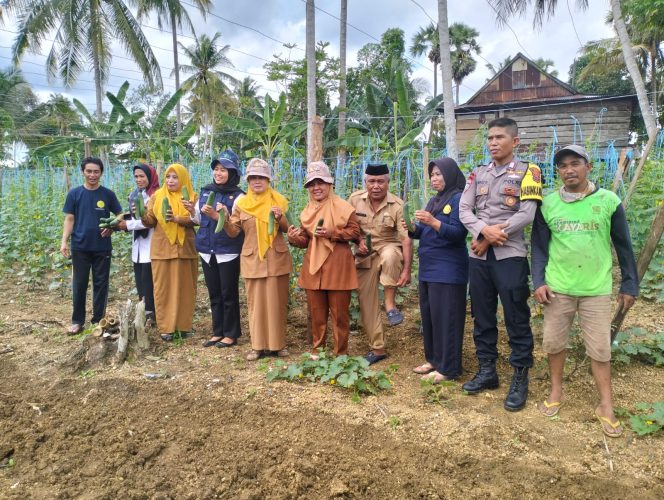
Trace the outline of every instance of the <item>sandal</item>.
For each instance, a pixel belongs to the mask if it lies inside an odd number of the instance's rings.
[[[66,330],[66,334],[70,336],[78,335],[83,329],[83,325],[74,323]]]
[[[290,354],[287,348],[284,348],[276,352],[276,356],[279,357],[288,357]]]
[[[538,404],[538,409],[542,415],[547,416],[545,417],[551,418],[558,415],[560,408],[563,404],[561,401],[549,402],[545,399],[539,406]]]
[[[437,385],[443,382],[444,381],[450,380],[450,378],[436,371],[433,371],[423,376],[422,375],[421,380],[430,381],[433,385]]]
[[[419,374],[424,375],[434,371],[434,367],[430,363],[426,363],[412,369],[413,372]]]
[[[172,334],[160,334],[160,338],[165,342],[170,342],[174,340],[174,335]]]
[[[250,361],[254,361],[259,359],[259,358],[263,357],[263,351],[252,350],[246,357],[246,360]]]
[[[619,419],[612,423],[609,418],[602,416],[595,412],[595,416],[599,421],[602,427],[602,431],[607,437],[616,438],[622,435],[624,430]]]

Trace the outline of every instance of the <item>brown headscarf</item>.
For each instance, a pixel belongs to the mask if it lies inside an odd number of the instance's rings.
[[[314,234],[319,220],[323,218],[323,226],[329,231],[345,228],[351,216],[355,211],[354,207],[337,195],[331,190],[328,198],[320,203],[312,199],[311,195],[309,195],[309,202],[300,215],[301,224],[309,233]],[[334,249],[336,243],[327,238],[313,236],[310,241],[311,252],[310,257],[310,274],[315,274],[322,266]]]

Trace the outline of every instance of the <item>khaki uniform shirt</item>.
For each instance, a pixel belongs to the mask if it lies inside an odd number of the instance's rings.
[[[183,259],[197,259],[198,255],[195,248],[195,232],[193,228],[193,221],[184,227],[185,235],[185,239],[182,245],[177,243],[171,244],[163,228],[158,222],[153,210],[153,200],[149,199],[146,213],[141,220],[145,227],[154,228],[150,249],[150,258],[156,260]],[[191,221],[187,216],[186,221]],[[169,224],[175,224],[173,221]]]
[[[241,253],[240,269],[242,277],[246,279],[262,278],[285,275],[291,273],[293,269],[291,256],[283,234],[287,229],[286,217],[281,217],[278,227],[278,231],[270,247],[265,254],[263,260],[259,259],[256,223],[256,219],[236,206],[225,229],[229,236],[236,237],[242,230],[244,234],[244,240]]]
[[[381,203],[376,212],[374,212],[367,189],[353,192],[348,201],[355,209],[363,234],[371,234],[372,249],[379,252],[384,247],[390,245],[402,248],[402,240],[408,236],[407,231],[402,227],[403,209],[404,202],[398,197],[388,192],[385,198]],[[356,262],[363,260],[370,260],[366,256],[356,258]]]
[[[508,166],[496,166],[492,163],[476,167],[469,177],[460,201],[460,220],[472,235],[474,239],[478,238],[483,228],[489,225],[508,223],[504,230],[509,237],[503,246],[492,247],[497,260],[513,257],[526,257],[527,251],[524,235],[524,228],[533,222],[538,203],[542,201],[541,171],[537,165],[524,162],[515,158]],[[470,257],[486,260],[487,253],[480,257],[470,251]]]

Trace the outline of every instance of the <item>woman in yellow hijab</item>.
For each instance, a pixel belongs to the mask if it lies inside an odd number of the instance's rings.
[[[181,336],[187,336],[192,329],[198,271],[196,250],[194,244],[195,233],[193,229],[194,225],[189,213],[183,206],[182,201],[186,193],[193,202],[196,196],[187,169],[181,164],[172,164],[165,170],[162,187],[155,192],[148,203],[147,211],[142,220],[145,227],[155,227],[151,247],[151,253],[156,319],[162,340],[171,342],[178,331]]]
[[[286,346],[286,327],[289,290],[289,275],[292,270],[292,259],[283,235],[289,228],[284,214],[288,211],[288,200],[269,186],[272,179],[269,165],[263,160],[254,157],[247,165],[246,176],[248,183],[247,194],[238,199],[234,207],[232,215],[228,216],[227,209],[223,207],[226,217],[224,229],[230,237],[235,237],[244,231],[244,239],[241,255],[240,267],[246,290],[252,351],[247,355],[247,360],[256,360],[269,353],[282,357],[289,355]]]

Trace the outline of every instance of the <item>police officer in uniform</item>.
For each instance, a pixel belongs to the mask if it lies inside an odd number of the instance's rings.
[[[533,221],[538,203],[542,201],[541,174],[539,166],[515,159],[513,151],[519,144],[517,123],[509,118],[498,118],[488,123],[488,145],[492,159],[491,163],[477,167],[470,176],[460,202],[460,219],[472,235],[469,275],[470,293],[474,318],[474,340],[480,367],[474,378],[463,385],[461,389],[471,394],[498,387],[499,382],[496,370],[498,329],[497,324],[497,298],[501,300],[511,352],[509,360],[514,370],[511,385],[504,403],[505,410],[518,411],[525,406],[528,393],[528,370],[532,365],[533,338],[530,326],[530,311],[527,301],[530,294],[528,283],[529,270],[526,245],[524,239],[524,228]]]
[[[358,291],[363,328],[368,337],[371,351],[364,357],[372,364],[387,357],[378,290],[379,283],[384,287],[385,307],[389,324],[393,326],[400,324],[403,320],[403,316],[396,306],[396,289],[407,285],[411,280],[412,242],[401,224],[403,213],[403,201],[388,191],[390,178],[387,163],[369,163],[365,170],[365,189],[353,193],[348,201],[354,207],[363,232],[364,237],[360,240],[355,253],[359,286]]]

